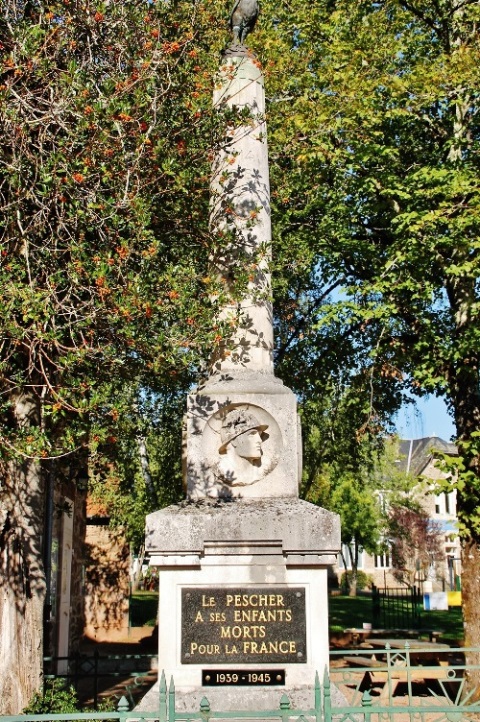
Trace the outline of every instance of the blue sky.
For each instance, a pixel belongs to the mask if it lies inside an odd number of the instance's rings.
[[[446,406],[443,400],[432,396],[422,399],[418,399],[415,404],[409,404],[404,406],[397,417],[396,422],[396,426],[397,432],[402,439],[415,439],[424,437],[437,436],[446,441],[450,441],[452,436],[455,436],[455,428],[452,420],[447,411]]]

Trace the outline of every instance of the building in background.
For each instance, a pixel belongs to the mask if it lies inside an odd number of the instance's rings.
[[[419,479],[417,499],[438,532],[439,540],[440,558],[433,563],[426,579],[420,570],[416,582],[420,586],[427,584],[425,591],[448,591],[459,590],[461,585],[460,544],[457,528],[456,503],[456,490],[438,492],[434,489],[437,481],[448,477],[436,464],[441,455],[456,456],[458,452],[456,445],[436,437],[428,437],[413,440],[401,440],[399,446],[399,457],[397,462],[399,469]],[[392,555],[391,548],[387,548],[382,554],[370,555],[364,551],[360,553],[358,568],[361,579],[367,579],[377,587],[398,587],[399,583],[393,574]],[[344,563],[340,554],[335,572],[340,581],[345,569]],[[343,558],[348,559],[348,555],[345,550]]]

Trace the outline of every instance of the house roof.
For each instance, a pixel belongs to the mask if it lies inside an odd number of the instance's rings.
[[[425,438],[406,440],[401,440],[399,449],[400,453],[399,464],[400,469],[415,476],[421,475],[423,471],[430,461],[438,454],[458,455],[458,450],[455,444],[445,441],[438,437],[425,437]]]

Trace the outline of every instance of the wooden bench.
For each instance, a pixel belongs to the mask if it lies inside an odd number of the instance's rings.
[[[420,629],[416,631],[419,638],[424,635],[428,635],[430,642],[435,642],[444,634],[443,630],[424,629]]]
[[[393,697],[397,687],[401,683],[426,681],[429,680],[439,680],[450,683],[456,680],[451,678],[448,673],[449,671],[448,666],[443,665],[436,667],[427,667],[417,666],[408,668],[403,666],[387,666],[386,662],[382,662],[371,657],[359,656],[352,656],[344,657],[344,661],[349,665],[353,667],[360,667],[359,671],[365,671],[362,685],[365,683],[369,688],[373,688],[383,684],[379,699],[380,702],[388,701],[390,693]]]

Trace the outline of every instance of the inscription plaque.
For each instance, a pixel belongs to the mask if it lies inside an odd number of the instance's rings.
[[[181,664],[239,664],[307,663],[306,636],[306,611],[305,588],[300,588],[268,587],[215,588],[182,588],[182,609]]]

